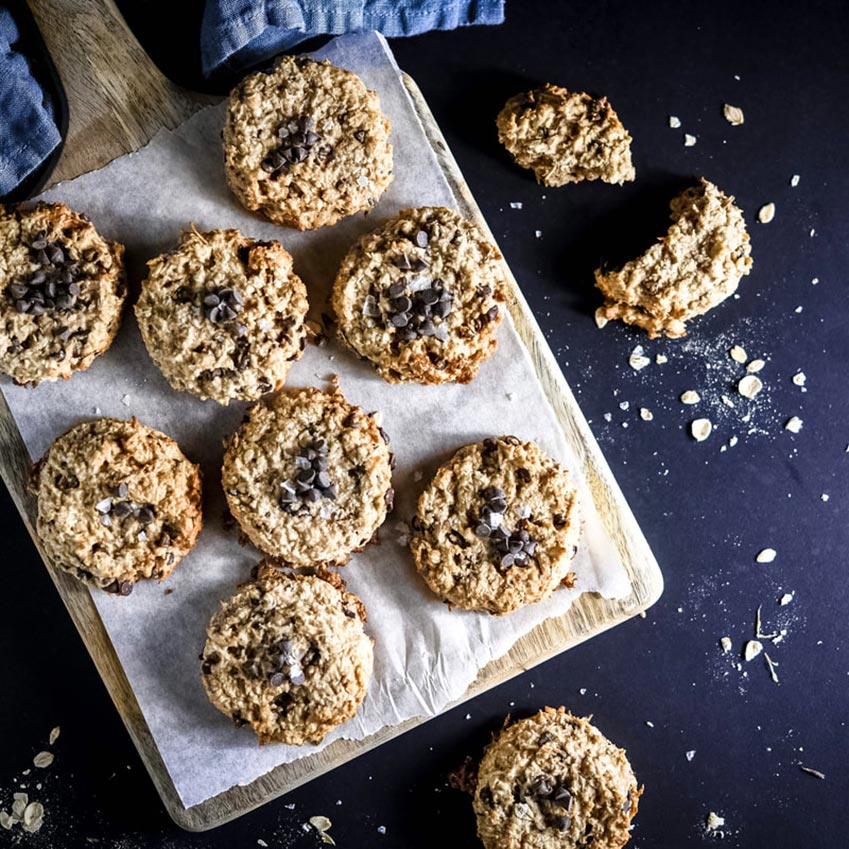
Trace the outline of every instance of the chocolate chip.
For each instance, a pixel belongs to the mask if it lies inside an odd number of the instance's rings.
[[[366,131],[361,129],[354,131],[353,135],[356,140],[361,143],[365,143],[366,137]]]
[[[415,236],[415,241],[419,248],[427,248],[429,243],[429,238],[427,233],[423,230],[419,230]]]
[[[285,677],[281,672],[276,672],[270,676],[269,682],[272,687],[278,687],[282,685],[285,681]]]
[[[121,596],[129,596],[132,592],[135,585],[131,582],[126,580],[120,583],[119,591]]]
[[[561,528],[565,526],[567,522],[565,517],[559,513],[555,513],[552,519],[552,522],[555,528]]]
[[[553,818],[552,824],[556,829],[562,833],[568,831],[571,826],[572,821],[571,817],[565,815]]]
[[[282,509],[292,512],[298,503],[313,503],[322,498],[336,500],[337,490],[328,472],[327,443],[325,439],[315,439],[301,446],[294,462],[299,471],[295,476],[282,483],[278,502]]]
[[[528,483],[531,479],[531,475],[528,469],[524,468],[519,468],[516,472],[516,476],[518,480],[524,483]]]

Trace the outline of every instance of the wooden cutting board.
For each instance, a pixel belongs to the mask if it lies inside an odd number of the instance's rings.
[[[69,135],[53,182],[72,178],[144,146],[159,129],[175,127],[213,99],[191,94],[173,85],[152,65],[110,0],[31,0],[31,5],[66,88],[70,109]],[[619,550],[631,582],[631,593],[623,599],[607,600],[591,594],[582,595],[564,616],[547,620],[517,642],[506,655],[488,664],[456,705],[645,610],[659,598],[663,585],[660,570],[512,274],[514,300],[511,312],[518,333],[529,350],[538,375],[571,447],[580,461],[600,515]],[[68,610],[173,820],[190,831],[209,829],[237,817],[427,721],[419,718],[385,729],[362,741],[339,740],[317,754],[278,767],[247,786],[235,787],[187,810],[181,803],[87,589],[82,584],[49,564],[34,533],[35,505],[26,487],[31,463],[13,418],[0,394],[0,472]],[[426,132],[462,212],[494,240],[423,97],[413,80],[403,77]]]

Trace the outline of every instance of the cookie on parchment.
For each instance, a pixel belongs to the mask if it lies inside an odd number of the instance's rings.
[[[224,129],[225,166],[228,183],[239,201],[248,209],[259,213],[273,222],[305,230],[332,224],[342,218],[372,208],[393,179],[389,121],[381,111],[377,93],[366,89],[358,75],[325,62],[317,62],[305,57],[282,57],[270,72],[250,75],[231,92]]]
[[[498,138],[520,166],[534,171],[538,183],[548,186],[561,186],[568,183],[599,179],[608,183],[619,184],[636,179],[630,149],[631,139],[606,97],[597,98],[585,93],[573,92],[555,85],[547,84],[542,87],[509,99],[497,118]]]
[[[619,319],[647,330],[651,339],[663,335],[672,338],[686,336],[686,321],[709,311],[734,293],[742,277],[750,273],[752,264],[750,242],[742,212],[735,204],[733,196],[726,196],[717,186],[702,178],[699,184],[686,190],[670,202],[672,223],[666,235],[639,257],[627,263],[618,270],[596,269],[594,283],[606,298],[597,315],[607,319]]]
[[[394,459],[388,447],[388,437],[372,416],[347,401],[338,388],[331,391],[307,388],[282,392],[251,408],[242,426],[233,437],[224,457],[222,481],[230,510],[249,540],[264,552],[294,566],[312,566],[322,563],[342,564],[371,541],[393,505],[394,493],[390,481]]]
[[[35,468],[34,481],[37,498],[37,532],[52,563],[93,586],[128,596],[137,580],[152,578],[165,579],[192,548],[202,527],[200,470],[188,460],[171,438],[136,421],[102,418],[77,425],[56,440]]]
[[[345,582],[335,573],[321,569],[316,575],[286,574],[263,562],[256,579],[223,604],[210,620],[202,660],[202,681],[212,704],[239,725],[250,724],[262,744],[279,743],[294,745],[320,742],[329,731],[353,717],[364,697],[373,668],[373,641],[365,634],[366,611],[359,598],[345,590]]]
[[[173,388],[227,405],[230,400],[253,400],[283,385],[293,362],[301,358],[306,342],[307,293],[304,284],[294,272],[292,258],[278,241],[262,242],[245,237],[238,230],[217,230],[201,233],[193,229],[183,233],[177,248],[150,261],[135,310],[141,335],[152,358]]]
[[[553,709],[547,707],[534,716],[508,725],[499,733],[487,749],[478,769],[474,801],[478,835],[486,849],[621,849],[630,839],[631,821],[636,814],[641,793],[625,752],[613,744],[585,719],[573,716],[563,708]]]
[[[104,240],[85,216],[59,203],[39,203],[33,208],[0,206],[0,370],[19,384],[35,385],[39,382],[70,378],[74,371],[87,369],[97,357],[109,348],[118,329],[127,292],[123,259],[124,245]]]
[[[417,513],[413,520],[410,546],[418,569],[431,590],[451,606],[468,610],[483,610],[499,616],[548,597],[561,586],[574,587],[577,576],[568,568],[575,554],[581,529],[577,492],[568,472],[533,443],[507,435],[462,447],[438,472],[420,497]]]
[[[340,339],[358,355],[371,361],[383,378],[391,383],[408,382],[435,384],[453,381],[466,384],[475,378],[481,365],[496,350],[496,332],[502,318],[507,294],[506,279],[502,258],[477,227],[454,211],[440,206],[405,210],[359,240],[343,261],[334,284],[333,301]]]

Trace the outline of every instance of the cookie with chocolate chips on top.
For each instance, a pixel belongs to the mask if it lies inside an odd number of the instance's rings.
[[[201,233],[193,229],[183,233],[177,248],[150,261],[135,310],[141,334],[151,357],[173,388],[226,405],[232,400],[254,400],[284,384],[291,365],[301,357],[305,346],[307,333],[305,319],[308,307],[306,287],[293,270],[293,259],[278,241],[262,242],[245,237],[238,230],[217,230]]]
[[[358,75],[325,62],[316,62],[307,57],[286,57],[281,58],[270,72],[251,75],[241,82],[230,94],[224,130],[225,170],[230,188],[243,205],[275,223],[304,230],[333,224],[341,218],[373,208],[394,177],[389,121],[381,111],[378,93],[367,90]]]
[[[418,570],[432,591],[452,607],[501,615],[549,597],[559,586],[573,587],[577,578],[569,567],[575,554],[581,530],[577,491],[568,473],[534,443],[504,435],[463,447],[440,468],[420,497],[417,513],[413,519],[410,545]]]
[[[388,437],[373,416],[347,401],[337,388],[331,391],[307,388],[282,392],[253,407],[231,441],[224,458],[222,482],[231,512],[250,541],[264,552],[294,566],[313,566],[319,563],[343,564],[371,541],[393,505],[394,495],[390,479],[395,460],[388,446]]]
[[[171,438],[134,420],[102,418],[77,425],[57,439],[36,466],[33,478],[37,501],[37,532],[52,563],[92,586],[128,596],[137,581],[150,578],[165,579],[192,548],[202,527],[200,470],[188,460]]]
[[[628,842],[642,789],[638,785],[624,750],[617,747],[587,720],[574,716],[563,708],[547,707],[534,716],[505,725],[488,747],[478,769],[474,793],[474,809],[477,819],[477,833],[486,849],[577,849],[590,846],[594,849],[620,849]]]
[[[507,288],[503,259],[476,226],[449,208],[429,207],[406,210],[362,238],[349,252],[341,266],[334,285],[333,300],[340,340],[361,357],[369,360],[388,383],[413,382],[437,384],[448,382],[468,383],[476,377],[483,362],[493,354],[497,346],[496,332],[503,317]]]
[[[346,591],[345,582],[336,574],[320,568],[314,575],[290,574],[279,570],[268,562],[262,562],[255,580],[242,588],[213,615],[207,629],[207,640],[201,657],[203,683],[211,703],[240,726],[250,724],[261,744],[280,743],[295,745],[320,742],[329,731],[353,717],[364,697],[373,668],[373,642],[364,629],[366,610],[358,597]]]
[[[0,370],[19,384],[36,385],[41,382],[70,378],[74,372],[87,369],[95,359],[109,348],[118,330],[127,293],[123,257],[124,245],[104,240],[85,216],[59,203],[39,203],[34,208],[0,206]]]

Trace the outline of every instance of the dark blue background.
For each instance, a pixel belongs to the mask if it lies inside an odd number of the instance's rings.
[[[849,367],[847,263],[848,15],[843,3],[571,3],[511,1],[505,27],[434,34],[392,44],[401,66],[419,82],[665,573],[666,593],[647,616],[616,628],[212,834],[187,835],[172,826],[7,496],[2,492],[5,591],[0,597],[0,653],[4,665],[0,718],[0,806],[9,807],[14,783],[55,724],[63,726],[54,766],[40,774],[48,824],[27,846],[252,847],[260,837],[272,847],[321,846],[300,824],[314,814],[328,815],[339,847],[474,847],[474,820],[468,798],[446,788],[446,773],[482,746],[507,712],[522,716],[548,703],[593,716],[601,729],[627,750],[645,788],[632,843],[641,849],[712,844],[702,825],[711,809],[726,817],[726,847],[849,847],[846,822],[849,689],[847,555],[849,548]],[[688,340],[648,342],[643,334],[613,324],[597,331],[592,271],[603,257],[614,262],[643,249],[665,230],[668,199],[701,174],[736,196],[748,220],[755,267],[735,298],[694,323]],[[545,190],[512,164],[497,143],[493,120],[507,96],[546,80],[609,96],[632,135],[638,181],[623,188],[592,184]],[[127,15],[170,75],[192,83],[196,54],[171,45],[190,43],[192,18],[161,18],[159,3],[136,3]],[[762,604],[765,629],[786,628],[783,643],[766,648],[779,665],[780,684],[771,682],[762,657],[745,664],[739,655]],[[735,342],[765,361],[763,394],[747,405],[732,390],[741,372],[725,353]],[[636,344],[670,359],[635,374],[626,362]],[[714,434],[702,445],[690,440],[684,425],[697,414],[714,419]],[[732,128],[721,116],[725,101],[743,107],[746,125]],[[695,410],[676,401],[683,389],[699,390],[705,401]],[[755,564],[755,553],[769,545],[779,552],[772,565]],[[772,224],[755,223],[760,204],[778,206]],[[791,414],[805,420],[798,436],[782,429]],[[717,641],[727,634],[734,642],[734,656],[722,655]],[[807,393],[790,382],[800,368],[807,376]],[[800,771],[800,764],[824,771],[824,782]],[[684,130],[699,137],[695,148],[683,147]],[[718,401],[723,392],[736,399],[734,412]],[[682,130],[667,127],[669,114],[681,117]],[[777,605],[784,592],[796,593],[792,605]],[[654,412],[653,422],[640,421],[642,405]],[[733,434],[739,444],[721,452]]]

